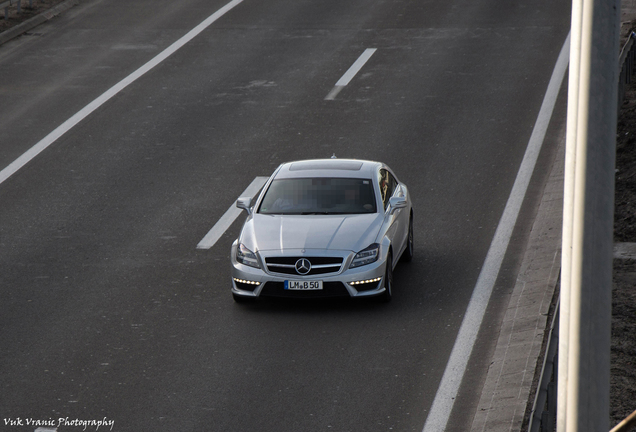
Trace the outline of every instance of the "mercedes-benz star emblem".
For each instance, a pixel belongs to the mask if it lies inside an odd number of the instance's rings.
[[[311,269],[311,265],[310,261],[304,258],[300,258],[295,264],[295,268],[298,274],[304,275],[308,274]]]

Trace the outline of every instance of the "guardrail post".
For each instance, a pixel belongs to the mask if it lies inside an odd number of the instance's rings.
[[[21,14],[21,0],[17,0],[17,14]]]

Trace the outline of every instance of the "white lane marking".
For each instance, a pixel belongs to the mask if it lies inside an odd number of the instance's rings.
[[[356,61],[338,81],[335,86],[325,98],[325,100],[334,100],[338,93],[347,85],[366,63],[375,52],[378,49],[374,48],[369,48],[364,51]]]
[[[167,48],[145,64],[91,102],[45,137],[17,159],[0,172],[0,184],[1,184],[72,128],[122,90],[159,64],[186,44],[221,17],[243,1],[244,0],[234,0],[224,6]]]
[[[206,235],[197,245],[197,249],[210,249],[233,223],[243,210],[236,207],[235,202],[224,214]],[[240,196],[241,197],[252,197],[261,189],[268,179],[270,177],[264,177],[260,176],[255,178]]]
[[[335,86],[329,93],[325,98],[325,100],[335,100],[335,99],[338,94],[344,87],[342,86]]]
[[[558,58],[522,162],[504,211],[489,249],[475,287],[435,398],[422,432],[441,432],[445,430],[479,330],[506,251],[540,151],[545,137],[546,132],[569,61],[569,34]]]

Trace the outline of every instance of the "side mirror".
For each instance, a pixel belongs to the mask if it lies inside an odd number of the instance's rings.
[[[403,208],[407,207],[407,202],[406,197],[394,196],[389,199],[389,205],[391,208],[390,212],[393,213],[397,210]]]
[[[251,206],[252,202],[252,198],[250,197],[239,197],[236,203],[236,207],[240,208],[244,210],[250,215],[252,214]]]

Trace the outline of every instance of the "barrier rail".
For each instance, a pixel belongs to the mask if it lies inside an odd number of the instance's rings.
[[[4,19],[8,21],[9,11],[9,7],[15,5],[17,5],[17,11],[19,15],[21,12],[21,4],[23,0],[9,0],[2,3],[0,3],[0,9],[4,9]],[[29,4],[29,7],[33,8],[33,0],[28,0]]]

